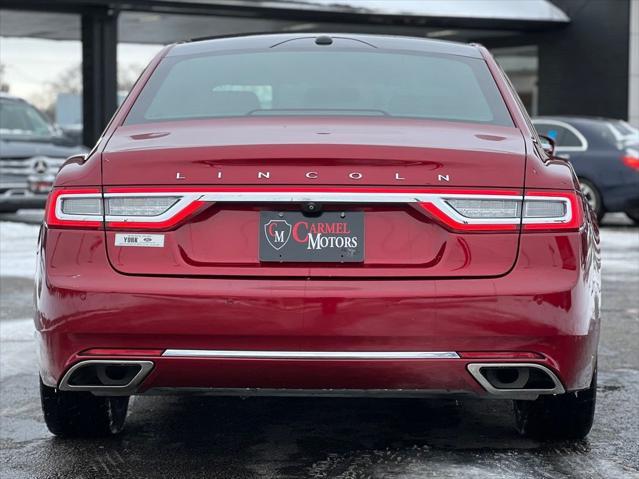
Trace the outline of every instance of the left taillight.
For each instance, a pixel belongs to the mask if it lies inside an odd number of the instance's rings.
[[[176,191],[138,190],[134,188],[113,188],[104,193],[105,225],[107,229],[118,230],[167,230],[175,227],[200,210],[205,203],[200,200],[202,193],[190,191]]]
[[[166,193],[130,191],[122,192],[108,192],[104,194],[98,189],[79,189],[56,189],[50,194],[46,210],[45,220],[49,227],[98,228],[104,224],[106,229],[147,230],[172,228],[197,211],[204,204],[198,200],[199,195],[191,193]]]
[[[102,225],[103,217],[103,212],[102,195],[100,189],[79,188],[77,189],[56,189],[51,192],[48,199],[45,214],[45,223],[50,227],[98,228]]]

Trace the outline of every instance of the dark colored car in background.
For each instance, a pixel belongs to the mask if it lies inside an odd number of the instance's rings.
[[[68,157],[89,151],[60,132],[41,112],[24,100],[14,96],[0,93],[0,212],[13,212],[21,208],[43,208],[54,178],[59,169]]]
[[[555,152],[558,157],[567,159],[571,162],[580,181],[583,193],[600,220],[606,212],[625,212],[635,223],[639,224],[639,132],[624,121],[604,118],[554,116],[535,118],[533,122],[538,133],[554,140],[556,144]]]

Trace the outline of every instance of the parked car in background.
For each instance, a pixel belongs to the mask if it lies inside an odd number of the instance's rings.
[[[0,92],[0,212],[12,212],[22,208],[43,208],[49,191],[58,170],[68,157],[88,151],[85,147],[70,139],[57,128],[39,111],[25,100]]]
[[[533,121],[538,133],[554,140],[556,144],[555,152],[557,156],[570,160],[580,180],[582,191],[600,220],[606,212],[625,212],[635,223],[639,224],[639,131],[624,121],[602,118],[556,116],[535,118]]]

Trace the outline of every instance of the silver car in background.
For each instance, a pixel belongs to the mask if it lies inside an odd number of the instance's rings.
[[[0,212],[13,212],[21,208],[44,208],[48,192],[59,169],[68,157],[87,152],[87,148],[68,138],[39,111],[23,99],[0,92]]]

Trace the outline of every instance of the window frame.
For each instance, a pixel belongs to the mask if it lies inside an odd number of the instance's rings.
[[[574,134],[580,142],[582,146],[561,146],[557,145],[555,148],[555,152],[580,152],[587,151],[589,146],[588,140],[586,138],[577,128],[563,121],[551,119],[533,119],[532,122],[536,130],[538,125],[544,124],[545,125],[552,125],[564,128]]]

